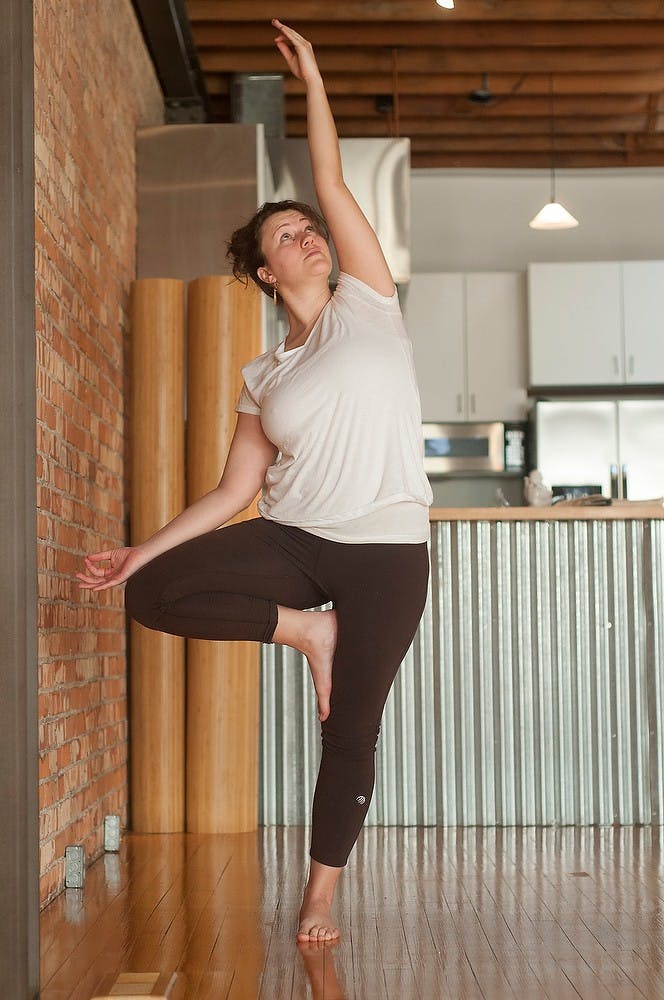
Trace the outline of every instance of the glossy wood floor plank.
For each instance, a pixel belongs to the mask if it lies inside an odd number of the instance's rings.
[[[84,890],[67,890],[42,913],[42,1000],[89,1000],[112,972],[178,973],[178,1000],[512,1000],[653,1000],[664,995],[664,869],[661,862],[662,828],[365,829],[340,884],[337,911],[342,937],[334,946],[296,946],[295,937],[303,877],[307,863],[307,830],[272,828],[245,835],[127,835],[119,855],[107,855],[89,869]]]

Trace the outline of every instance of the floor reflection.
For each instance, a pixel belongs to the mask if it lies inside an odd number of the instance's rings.
[[[335,962],[335,953],[340,946],[339,940],[330,942],[298,942],[297,946],[310,987],[312,1000],[348,1000],[349,995],[339,977]]]
[[[340,941],[296,943],[297,921],[308,858],[308,831],[300,828],[275,828],[242,835],[128,835],[119,853],[90,866],[83,889],[66,890],[41,916],[42,976],[40,1000],[81,1000],[112,995],[120,976],[124,988],[159,977],[170,1000],[425,1000],[441,997],[468,1000],[514,1000],[515,995],[540,1000],[593,1000],[606,997],[640,1000],[664,997],[664,871],[661,826],[641,828],[475,828],[381,828],[365,830],[340,881],[334,912],[341,934]]]

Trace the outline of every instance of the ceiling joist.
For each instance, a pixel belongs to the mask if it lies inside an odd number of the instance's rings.
[[[297,25],[297,29],[317,47],[348,46],[352,47],[375,46],[481,47],[538,46],[547,48],[585,46],[594,47],[609,45],[653,47],[664,43],[664,20],[658,23],[614,20],[593,22],[462,22],[402,22],[324,23],[312,21]],[[260,39],[269,48],[275,33],[269,24],[223,21],[217,24],[207,22],[194,26],[194,37],[198,48],[253,48]]]
[[[278,6],[281,20],[294,25],[314,21],[334,22],[339,21],[361,22],[366,21],[454,21],[458,20],[501,21],[534,20],[549,21],[626,20],[664,20],[664,0],[534,0],[457,0],[457,7],[451,11],[436,7],[432,0],[362,0],[338,0],[334,4],[323,0],[286,0]],[[263,0],[188,0],[187,7],[191,22],[204,21],[250,21],[270,23],[275,14],[274,3]]]
[[[555,157],[560,166],[664,166],[664,0],[456,0],[455,11],[442,10],[430,0],[342,0],[331,5],[328,0],[282,0],[278,15],[312,40],[322,70],[340,136],[410,136],[413,166],[547,166],[551,158],[551,87],[554,95]],[[187,0],[187,9],[215,120],[230,120],[230,83],[235,73],[283,73],[287,135],[302,136],[306,133],[304,86],[288,74],[274,44],[273,5],[261,0]],[[471,101],[470,93],[487,90],[485,104]]]
[[[404,48],[397,51],[397,64],[399,72],[422,73],[468,72],[472,70],[487,72],[552,72],[597,72],[664,71],[664,47],[578,47],[553,50],[519,46],[507,48]],[[272,73],[283,71],[283,61],[277,49],[240,49],[201,50],[199,59],[204,72],[242,73],[259,71]],[[392,68],[393,51],[384,47],[357,49],[346,47],[318,48],[317,60],[322,72],[386,73]]]

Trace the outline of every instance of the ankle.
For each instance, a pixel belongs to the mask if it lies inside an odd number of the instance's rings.
[[[311,646],[310,633],[310,624],[306,616],[307,612],[278,605],[278,615],[277,624],[272,637],[272,642],[293,648],[306,655]]]
[[[326,900],[331,907],[333,903],[338,880],[343,868],[339,868],[325,865],[312,859],[307,883],[304,890],[304,897],[307,901],[314,899]]]
[[[307,884],[303,893],[303,901],[310,902],[313,900],[319,900],[326,903],[331,906],[334,900],[334,889],[325,888],[318,886]]]

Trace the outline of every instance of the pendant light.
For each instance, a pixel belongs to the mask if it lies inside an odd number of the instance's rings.
[[[580,223],[556,200],[555,183],[555,137],[554,114],[553,75],[552,72],[549,76],[550,143],[550,152],[551,156],[550,169],[551,197],[549,201],[535,216],[529,223],[530,228],[537,230],[546,230],[567,229],[576,227]]]

